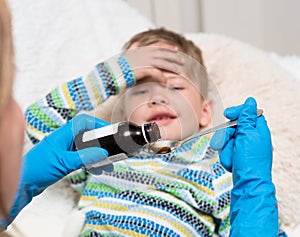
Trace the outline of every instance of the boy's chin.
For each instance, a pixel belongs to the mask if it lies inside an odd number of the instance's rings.
[[[162,136],[161,140],[182,140],[193,135],[194,133],[179,134],[177,134],[173,132],[175,131],[169,133],[169,134]]]
[[[169,127],[168,127],[158,124],[160,132],[161,138],[161,140],[180,140],[181,138],[181,134],[178,133],[180,132],[177,132],[173,129]]]
[[[176,131],[170,131],[164,130],[162,131],[161,132],[161,140],[179,140],[183,139],[183,138],[182,134],[178,133],[174,132]]]
[[[181,140],[186,138],[194,134],[193,130],[194,131],[196,131],[199,129],[195,128],[195,129],[190,128],[186,129],[183,131],[183,129],[180,129],[173,125],[174,126],[163,126],[158,124],[160,130],[161,140]]]

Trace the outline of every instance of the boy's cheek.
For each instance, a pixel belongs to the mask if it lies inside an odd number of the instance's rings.
[[[127,115],[126,119],[124,120],[128,120],[140,126],[146,123],[147,122],[145,118],[144,120],[142,116],[143,114],[143,113],[139,111],[136,111],[132,113]]]

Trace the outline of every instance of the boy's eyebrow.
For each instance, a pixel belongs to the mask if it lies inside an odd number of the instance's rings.
[[[180,77],[180,75],[176,74],[171,74],[164,76],[168,79],[174,79]]]
[[[169,77],[165,77],[167,78],[167,82],[168,84],[168,80],[177,82],[179,81],[185,83],[191,83],[189,79],[188,78],[184,78],[184,77],[177,74],[175,74]]]
[[[151,83],[164,84],[160,82],[156,79],[150,76],[145,76],[147,77],[141,78],[141,79],[137,81],[135,85],[139,85],[147,83]]]
[[[135,89],[139,87],[137,86],[142,86],[144,84],[148,85],[147,84],[149,83],[154,84],[154,82],[156,86],[157,85],[163,88],[167,87],[168,86],[166,82],[166,84],[155,81],[140,82],[139,80],[140,83],[138,83],[134,86],[130,88],[133,89]]]
[[[177,79],[186,81],[188,79],[189,82],[189,79],[184,75],[181,75],[177,73],[173,72],[167,72],[166,74],[165,72],[165,77],[168,79]]]
[[[192,80],[194,79],[192,79],[185,74],[181,75],[176,73],[170,72],[169,72],[164,76],[168,79],[175,80],[180,80],[186,83],[194,85],[196,83]]]

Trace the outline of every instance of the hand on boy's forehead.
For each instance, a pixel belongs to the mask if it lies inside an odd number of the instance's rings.
[[[129,49],[133,49],[132,53],[135,53],[135,59],[139,58],[138,59],[139,63],[145,63],[134,71],[138,84],[140,80],[148,82],[154,82],[167,83],[167,77],[176,75],[183,78],[195,86],[206,94],[208,76],[205,68],[196,60],[190,56],[180,51],[178,47],[168,43],[164,42],[157,42],[152,44],[146,45],[140,45],[139,42],[134,42]],[[139,48],[144,49],[142,54],[138,54],[138,51],[134,50]],[[159,48],[164,49],[163,51],[158,50]],[[168,50],[173,51],[173,54],[169,52]]]

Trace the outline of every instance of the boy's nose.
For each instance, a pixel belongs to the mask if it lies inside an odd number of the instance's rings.
[[[158,105],[161,104],[168,104],[169,102],[168,98],[165,95],[161,94],[156,94],[152,96],[149,101],[149,105],[152,106]]]

